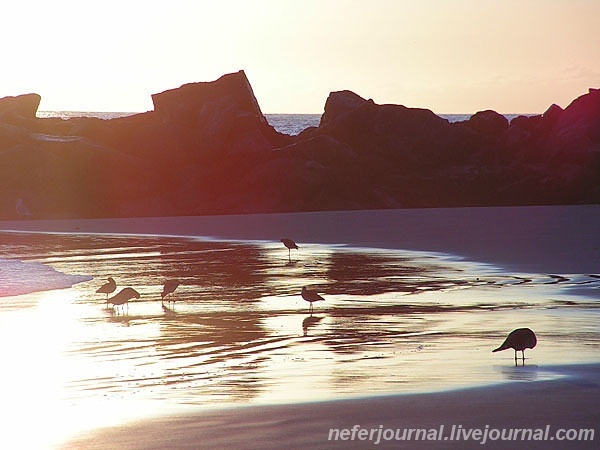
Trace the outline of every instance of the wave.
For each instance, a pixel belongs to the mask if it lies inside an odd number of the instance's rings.
[[[50,266],[45,264],[33,261],[23,261],[18,259],[0,258],[0,297],[14,296],[27,294],[35,292],[67,288],[71,287],[75,284],[91,280],[92,277],[85,275],[80,275],[66,274],[57,270]]]

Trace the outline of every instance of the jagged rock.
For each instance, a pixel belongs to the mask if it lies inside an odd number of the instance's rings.
[[[238,111],[243,114],[251,114],[261,121],[267,122],[260,109],[244,71],[240,71],[235,73],[227,74],[212,82],[202,82],[185,84],[180,87],[152,95],[154,109],[163,121],[193,127],[198,125],[200,116],[205,115],[207,111],[227,108]]]
[[[271,127],[262,113],[244,71],[225,75],[212,82],[190,83],[177,88],[152,95],[155,112],[163,123],[180,127],[194,128],[201,139],[214,141],[213,145],[222,146],[226,151],[234,153],[266,150],[288,142],[285,137]]]
[[[428,110],[397,105],[379,105],[350,91],[333,92],[328,97],[320,125],[295,136],[279,134],[266,122],[243,70],[206,83],[191,83],[153,96],[155,110],[113,120],[75,118],[67,120],[35,118],[39,98],[37,94],[0,99],[0,217],[83,217],[179,215],[376,208],[600,202],[600,91],[595,89],[576,99],[565,110],[553,104],[543,115],[515,118],[511,123],[494,111],[481,111],[467,121],[452,124]]]
[[[557,122],[563,111],[561,107],[555,104],[553,104],[542,114],[543,120],[544,118],[545,126],[548,128],[552,126]]]
[[[328,97],[325,104],[324,113],[321,118],[320,125],[323,125],[347,113],[356,109],[368,101],[353,92],[348,90],[343,91],[331,92]]]
[[[16,96],[11,96],[0,99],[0,118],[4,119],[5,114],[10,113],[24,118],[31,119],[36,118],[36,114],[41,100],[41,95],[33,93]]]

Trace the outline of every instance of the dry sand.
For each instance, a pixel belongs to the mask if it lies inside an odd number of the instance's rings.
[[[556,369],[572,375],[554,381],[518,382],[500,386],[449,392],[360,399],[295,405],[257,406],[209,411],[192,416],[161,418],[101,431],[74,441],[64,448],[109,449],[195,448],[488,448],[597,448],[598,435],[594,442],[538,441],[517,442],[491,441],[482,446],[478,440],[409,442],[383,441],[377,445],[372,441],[354,440],[327,441],[330,428],[352,428],[355,424],[365,428],[436,428],[445,424],[445,435],[449,436],[452,425],[479,428],[550,428],[550,438],[559,429],[595,428],[600,418],[600,365],[590,365]],[[284,236],[303,242],[443,252],[524,272],[567,274],[574,273],[597,274],[600,269],[600,206],[541,206],[536,207],[475,208],[335,212],[174,218],[1,222],[0,230],[61,232],[159,234],[187,236],[206,236],[222,239],[276,240]],[[537,370],[526,366],[523,370]]]

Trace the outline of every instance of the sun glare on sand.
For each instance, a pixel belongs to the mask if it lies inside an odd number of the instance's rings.
[[[58,443],[73,435],[88,429],[117,424],[137,416],[144,410],[143,403],[132,400],[120,402],[118,407],[104,400],[103,395],[92,396],[85,401],[68,397],[73,375],[88,370],[93,377],[94,365],[83,367],[73,353],[72,341],[85,327],[72,307],[78,296],[76,291],[66,289],[31,294],[36,300],[36,306],[0,315],[0,339],[3,343],[3,366],[0,372],[0,397],[3,403],[1,448],[21,449],[44,448]]]

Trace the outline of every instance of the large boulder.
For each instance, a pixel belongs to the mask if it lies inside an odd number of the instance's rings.
[[[213,141],[213,145],[220,146],[227,153],[235,153],[251,151],[263,151],[288,142],[288,138],[275,131],[268,123],[261,111],[244,71],[225,75],[212,82],[189,83],[177,88],[152,95],[154,110],[164,124],[193,128],[203,139]]]
[[[0,99],[0,118],[8,113],[29,119],[33,119],[36,118],[37,111],[42,97],[39,94],[31,93],[17,96],[11,96]]]
[[[509,123],[506,117],[492,110],[486,110],[484,111],[480,111],[476,113],[467,121],[467,125],[474,130],[483,134],[498,135],[502,134],[509,127]]]
[[[336,119],[362,106],[367,100],[349,90],[345,90],[343,91],[331,92],[326,101],[323,114],[320,121],[320,125],[323,125]]]
[[[600,91],[592,89],[563,109],[554,105],[541,115],[516,117],[511,123],[494,111],[481,111],[465,122],[451,123],[428,110],[391,104],[379,105],[350,91],[331,92],[326,102],[320,125],[295,136],[280,134],[266,122],[243,70],[211,82],[193,83],[153,95],[154,110],[127,117],[109,120],[86,118],[59,119],[35,118],[40,96],[35,94],[0,99],[0,217],[61,217],[151,216],[337,209],[600,202]]]
[[[200,118],[205,118],[207,110],[226,108],[235,109],[241,114],[249,114],[255,116],[258,120],[266,122],[254,95],[244,71],[240,71],[235,73],[227,74],[212,82],[201,82],[184,84],[178,88],[151,95],[155,110],[163,121],[193,127],[198,126]]]

